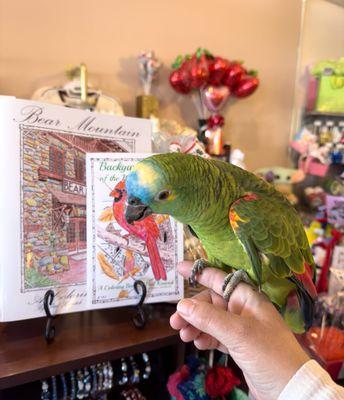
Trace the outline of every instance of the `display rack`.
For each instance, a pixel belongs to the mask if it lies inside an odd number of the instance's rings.
[[[54,342],[48,346],[43,334],[45,323],[45,318],[0,324],[0,398],[2,389],[8,388],[35,381],[70,370],[109,360],[113,360],[140,352],[145,352],[169,346],[174,346],[175,359],[169,361],[176,366],[183,362],[184,354],[184,347],[176,331],[172,330],[169,324],[169,318],[176,307],[169,304],[146,306],[148,318],[145,328],[141,330],[136,329],[131,321],[136,309],[128,308],[112,309],[62,315],[57,317],[55,321],[57,332]]]
[[[303,121],[307,123],[314,121],[315,119],[324,120],[332,119],[335,121],[344,120],[344,113],[325,112],[311,111],[305,111],[303,115]]]

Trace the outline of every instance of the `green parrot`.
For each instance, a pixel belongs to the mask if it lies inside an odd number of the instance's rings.
[[[263,291],[281,311],[286,321],[294,332],[302,332],[310,326],[313,318],[314,299],[316,292],[313,282],[315,268],[313,259],[302,223],[296,211],[284,196],[271,185],[255,175],[231,164],[217,160],[179,153],[170,153],[150,156],[136,164],[126,179],[127,202],[125,216],[128,223],[134,223],[153,213],[170,215],[182,223],[188,225],[201,241],[207,255],[207,260],[202,259],[195,261],[190,281],[195,282],[198,274],[206,267],[221,268],[228,273],[223,286],[223,296],[227,301],[240,280],[253,284]]]

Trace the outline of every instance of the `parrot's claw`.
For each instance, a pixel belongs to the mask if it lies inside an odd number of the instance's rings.
[[[191,275],[189,279],[189,283],[191,287],[196,287],[197,285],[197,281],[196,277],[197,275],[202,273],[203,270],[207,267],[211,266],[209,262],[207,260],[203,259],[199,259],[195,261],[193,265]]]
[[[228,274],[224,280],[222,288],[223,294],[223,298],[228,302],[231,295],[240,282],[244,282],[248,284],[253,285],[253,283],[246,272],[247,271],[241,270],[237,270],[233,272]]]

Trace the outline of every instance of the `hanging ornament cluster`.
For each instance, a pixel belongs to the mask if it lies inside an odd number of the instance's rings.
[[[230,61],[224,58],[212,55],[209,51],[203,48],[199,48],[194,54],[185,56],[179,55],[176,59],[172,66],[173,70],[170,75],[169,80],[172,87],[176,92],[185,95],[190,94],[197,110],[200,124],[199,131],[199,139],[205,143],[207,152],[212,155],[218,156],[222,156],[224,151],[223,142],[223,130],[224,120],[219,114],[230,98],[235,99],[239,99],[247,97],[254,93],[259,85],[259,80],[256,71],[246,69],[241,61]]]
[[[217,112],[223,107],[230,96],[237,98],[243,98],[253,94],[259,85],[259,81],[256,71],[246,69],[241,61],[230,61],[224,58],[218,56],[214,56],[206,49],[199,48],[194,54],[183,56],[179,55],[176,59],[172,66],[173,70],[170,76],[170,83],[174,90],[181,94],[188,94],[195,90],[200,90],[205,105],[210,112]]]

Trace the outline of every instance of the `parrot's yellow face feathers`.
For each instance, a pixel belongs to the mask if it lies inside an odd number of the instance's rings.
[[[152,187],[156,181],[158,177],[158,176],[157,172],[152,168],[152,166],[145,164],[136,164],[133,169],[133,171],[137,173],[138,179],[138,180],[142,186],[145,186]]]

